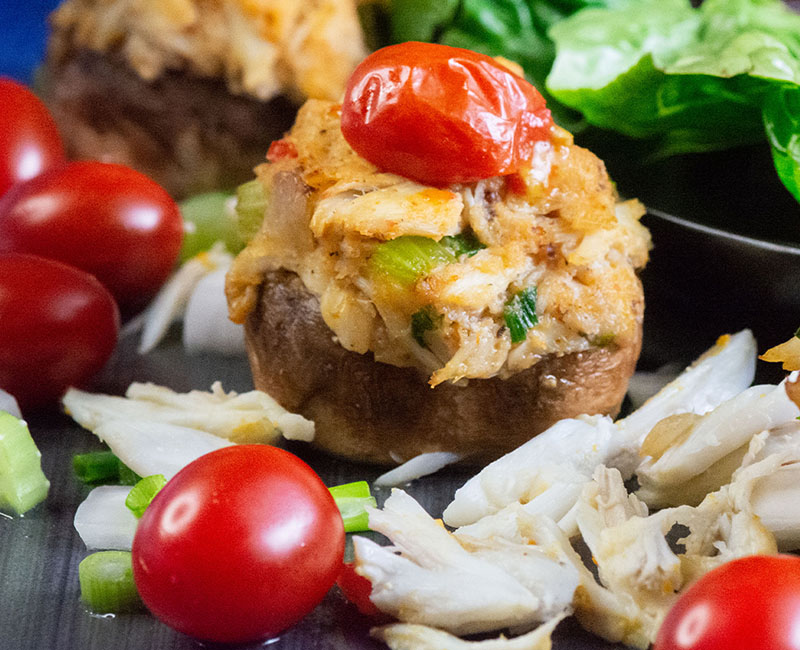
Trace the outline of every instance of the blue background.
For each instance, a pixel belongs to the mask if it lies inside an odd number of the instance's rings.
[[[43,58],[47,34],[47,15],[58,5],[58,0],[0,0],[0,75],[11,77],[24,82],[31,83],[33,72]]]

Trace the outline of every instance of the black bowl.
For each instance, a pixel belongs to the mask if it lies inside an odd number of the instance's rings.
[[[646,153],[643,144],[600,136],[585,144],[603,158],[622,196],[637,196],[649,210],[642,221],[651,231],[654,246],[649,264],[642,274],[645,293],[644,343],[641,366],[652,367],[671,361],[689,361],[709,346],[721,334],[748,327],[754,331],[760,352],[789,338],[800,325],[800,205],[778,180],[767,145],[755,145],[728,151],[686,155],[644,164]]]

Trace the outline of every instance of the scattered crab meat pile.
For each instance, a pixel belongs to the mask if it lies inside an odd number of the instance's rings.
[[[431,517],[405,492],[395,489],[382,509],[370,511],[370,527],[388,537],[392,545],[382,547],[365,538],[355,538],[356,567],[372,584],[372,602],[399,621],[373,631],[393,649],[458,648],[490,643],[492,648],[550,648],[550,634],[560,619],[572,613],[586,629],[608,640],[645,648],[652,642],[665,615],[683,589],[707,571],[738,556],[800,549],[800,505],[800,436],[797,372],[777,385],[750,386],[755,374],[756,346],[750,331],[720,338],[716,345],[632,414],[616,422],[605,416],[585,416],[563,421],[482,470],[458,490],[443,519],[453,532]],[[455,636],[504,630],[523,635],[474,643]],[[576,550],[579,539],[589,550],[598,575],[588,569]]]

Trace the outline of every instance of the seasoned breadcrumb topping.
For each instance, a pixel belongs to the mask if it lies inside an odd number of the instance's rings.
[[[203,77],[223,78],[231,91],[267,100],[279,94],[285,94],[299,101],[309,97],[335,100],[340,97],[350,73],[366,53],[356,11],[356,0],[65,0],[51,16],[51,56],[57,60],[75,48],[118,54],[145,80],[154,80],[168,70],[182,70]]]
[[[312,99],[301,108],[295,125],[286,138],[298,155],[260,166],[256,172],[270,200],[261,229],[232,265],[227,288],[232,319],[242,321],[254,306],[264,271],[283,268],[297,273],[310,291],[319,297],[322,317],[345,348],[362,353],[372,351],[377,361],[420,368],[430,375],[430,384],[480,377],[508,377],[531,366],[545,356],[585,350],[598,345],[626,345],[638,339],[643,312],[643,295],[637,272],[648,260],[650,233],[638,222],[645,209],[635,200],[619,202],[602,162],[590,152],[573,144],[570,134],[555,126],[550,140],[539,144],[529,166],[518,174],[436,189],[381,171],[355,153],[341,135],[339,105]],[[436,240],[465,232],[473,232],[484,248],[435,267],[405,291],[375,279],[369,259],[382,242],[409,234]],[[535,286],[537,324],[529,329],[523,342],[512,342],[503,309],[513,295]],[[426,331],[423,345],[411,322],[420,309],[435,315],[435,326]]]

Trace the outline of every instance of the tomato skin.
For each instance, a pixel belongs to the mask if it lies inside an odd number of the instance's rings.
[[[212,642],[250,642],[274,636],[300,620],[320,602],[337,579],[343,559],[345,538],[341,515],[329,491],[309,466],[287,451],[264,445],[238,445],[209,453],[187,466],[168,482],[141,517],[132,547],[134,578],[141,597],[150,610],[165,623],[189,636]]]
[[[685,591],[667,615],[659,631],[653,650],[752,650],[758,648],[773,650],[800,650],[800,557],[785,555],[743,557],[721,565],[705,575]]]
[[[113,352],[119,332],[119,313],[115,302],[109,292],[91,275],[61,263],[31,255],[7,254],[0,257],[0,387],[16,397],[23,411],[55,403],[67,387],[82,384],[100,370]]]
[[[530,159],[536,142],[548,139],[552,121],[544,99],[532,85],[487,56],[468,50],[430,43],[407,42],[383,48],[369,55],[356,69],[348,82],[342,107],[341,129],[344,137],[355,151],[378,167],[424,183],[441,186],[469,182],[517,171],[523,162]]]
[[[341,571],[336,581],[337,585],[346,599],[355,605],[359,612],[365,615],[373,617],[380,617],[384,616],[383,612],[372,602],[370,598],[372,586],[369,580],[356,572],[353,563],[346,563],[341,566]]]
[[[33,179],[17,185],[0,200],[0,252],[25,252],[65,262],[95,275],[113,294],[124,311],[129,313],[145,305],[171,273],[179,252],[183,235],[183,224],[179,208],[163,188],[141,173],[121,165],[89,161],[78,161],[47,171]]]
[[[0,197],[14,184],[32,178],[49,168],[62,164],[65,160],[64,148],[55,122],[44,104],[26,87],[8,78],[0,78],[0,106],[2,106],[2,119],[0,119]]]

